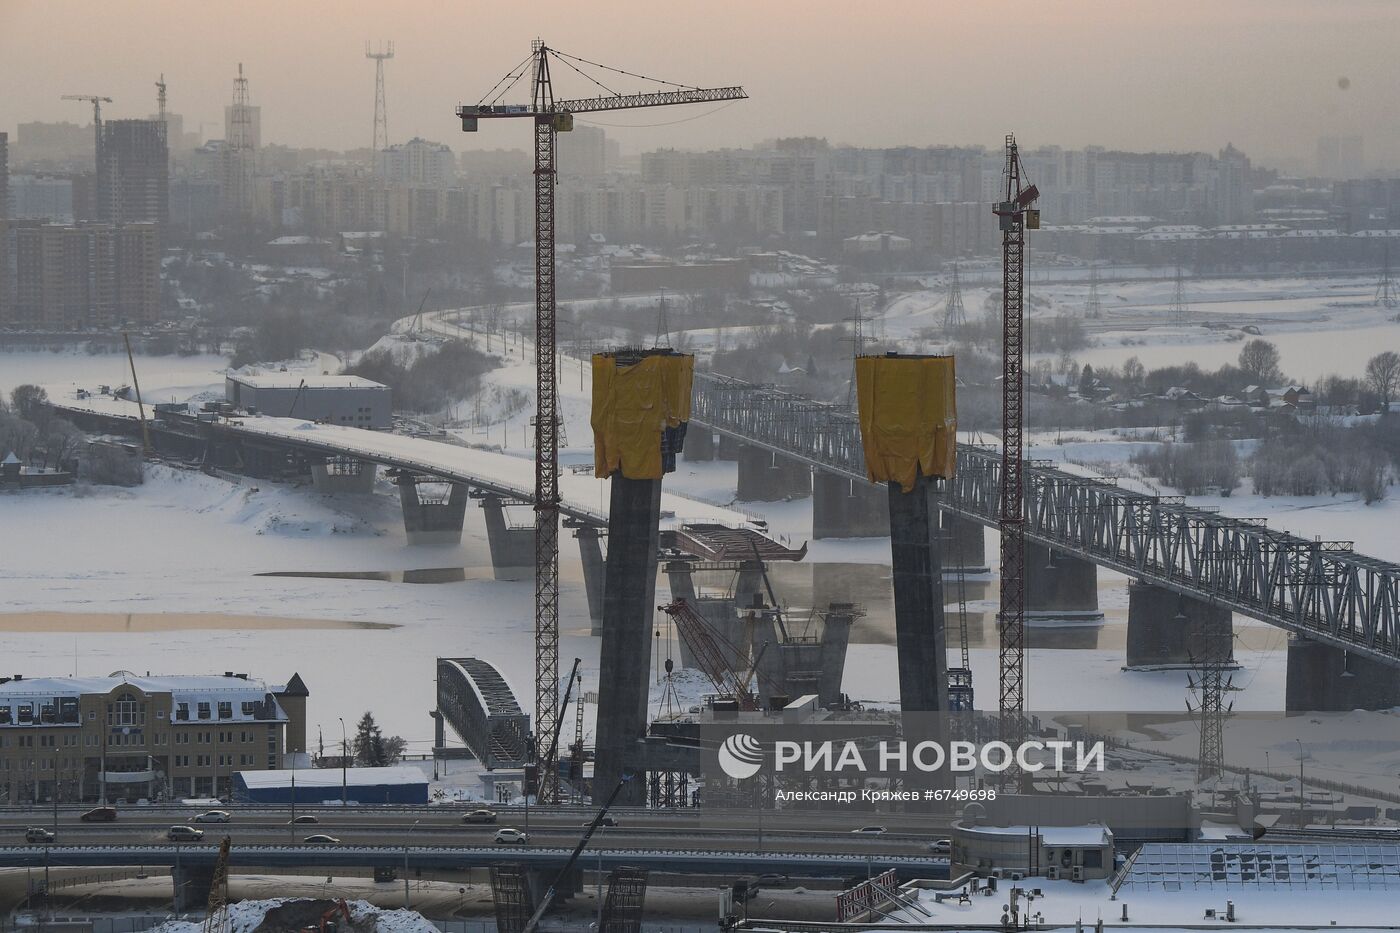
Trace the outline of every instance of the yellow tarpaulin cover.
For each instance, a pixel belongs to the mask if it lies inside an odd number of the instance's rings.
[[[956,453],[956,414],[954,361],[952,357],[860,357],[855,360],[859,417],[868,476],[872,482],[897,481],[906,493],[912,490],[918,473],[931,477],[951,478],[954,474]]]
[[[694,360],[690,355],[649,355],[633,365],[619,365],[615,357],[596,353],[593,357],[593,404],[591,422],[594,433],[595,455],[595,475],[600,478],[609,477],[620,468],[623,476],[632,479],[659,479],[663,476],[661,439],[663,428],[675,428],[689,419]]]

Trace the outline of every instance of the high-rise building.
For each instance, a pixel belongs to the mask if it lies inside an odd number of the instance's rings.
[[[406,143],[394,145],[383,150],[378,161],[379,174],[390,184],[421,185],[436,187],[447,187],[455,181],[456,158],[448,146],[415,137]]]
[[[9,214],[9,175],[8,152],[8,133],[0,132],[0,219],[8,218]]]
[[[0,322],[7,321],[9,314],[10,301],[9,286],[9,256],[8,219],[9,213],[8,134],[0,131]]]
[[[97,220],[108,224],[145,223],[167,224],[168,220],[169,196],[169,155],[164,120],[110,120],[103,124],[99,168],[97,178]]]
[[[160,250],[157,224],[88,224],[64,225],[22,221],[12,223],[11,233],[15,262],[14,297],[3,323],[13,326],[62,331],[111,326],[127,322],[150,323],[158,319],[160,308]]]

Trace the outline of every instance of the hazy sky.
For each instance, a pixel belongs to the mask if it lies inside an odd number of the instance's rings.
[[[704,86],[742,83],[753,98],[710,113],[708,105],[597,116],[627,148],[738,146],[781,135],[815,135],[865,145],[980,143],[995,146],[1009,129],[1026,144],[1214,151],[1230,141],[1254,155],[1312,157],[1318,135],[1364,133],[1368,164],[1400,165],[1400,0],[1025,0],[1015,3],[984,0],[785,0],[438,2],[335,0],[0,0],[0,130],[30,119],[89,121],[86,105],[58,100],[66,92],[112,96],[112,116],[143,116],[155,110],[153,81],[164,71],[172,110],[186,115],[186,128],[218,136],[238,61],[245,63],[253,101],[262,107],[263,141],[341,149],[370,144],[374,66],[363,58],[365,40],[394,39],[398,56],[386,65],[390,142],[419,135],[461,148],[526,147],[529,130],[520,124],[486,125],[474,138],[460,134],[452,110],[459,100],[473,102],[524,56],[536,35],[568,53],[637,72]],[[592,87],[566,69],[556,76],[562,94],[585,93]],[[628,79],[616,79],[619,91],[648,89]]]

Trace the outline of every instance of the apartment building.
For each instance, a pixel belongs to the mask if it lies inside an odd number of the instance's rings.
[[[67,331],[114,326],[125,322],[150,323],[160,319],[160,251],[157,224],[50,224],[34,221],[11,221],[9,237],[14,257],[13,298],[0,324],[38,329]]]
[[[296,673],[284,685],[270,685],[246,674],[143,676],[123,671],[104,677],[0,678],[0,806],[58,803],[128,802],[218,796],[230,794],[233,772],[282,768],[286,754],[305,752],[307,687]]]

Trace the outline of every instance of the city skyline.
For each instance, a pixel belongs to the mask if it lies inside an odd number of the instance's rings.
[[[1312,168],[1319,137],[1364,135],[1368,170],[1400,164],[1400,107],[1387,93],[1386,26],[1395,24],[1394,7],[1374,0],[1246,2],[1215,8],[1201,2],[1120,5],[1080,0],[1029,12],[1007,4],[887,3],[861,16],[830,3],[805,4],[800,19],[780,3],[749,9],[728,2],[660,19],[639,3],[620,2],[587,9],[554,4],[525,16],[510,11],[435,8],[411,18],[366,3],[337,4],[335,17],[307,13],[292,19],[271,3],[205,3],[196,11],[164,2],[117,8],[83,1],[65,5],[70,15],[54,18],[50,5],[18,2],[0,12],[0,75],[13,91],[0,131],[32,120],[86,122],[91,116],[61,94],[101,93],[115,98],[103,115],[141,118],[156,111],[154,80],[163,73],[170,88],[170,109],[184,117],[186,129],[217,139],[239,61],[249,77],[252,103],[263,109],[266,140],[300,148],[357,149],[371,144],[374,66],[363,58],[365,39],[393,39],[398,54],[386,71],[390,143],[419,136],[463,148],[524,148],[526,135],[509,130],[463,137],[451,109],[480,95],[523,56],[535,34],[561,49],[607,65],[700,85],[744,84],[753,99],[744,107],[705,108],[698,113],[607,115],[596,121],[630,153],[649,149],[742,147],[779,136],[822,136],[834,144],[877,146],[948,144],[996,146],[1009,129],[1032,145],[1213,152],[1231,143],[1265,162],[1294,162]],[[556,75],[562,91],[596,89],[577,74]],[[621,91],[650,86],[619,77]],[[265,25],[279,15],[287,21],[269,33]]]

